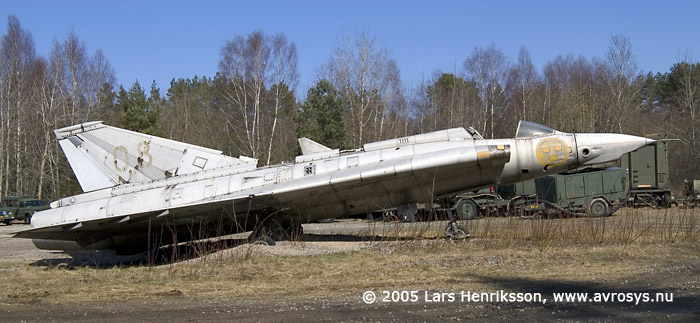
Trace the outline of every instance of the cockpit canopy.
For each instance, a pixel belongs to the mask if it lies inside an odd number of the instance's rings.
[[[532,122],[521,120],[518,125],[515,138],[521,138],[530,137],[549,134],[560,132],[546,126]]]

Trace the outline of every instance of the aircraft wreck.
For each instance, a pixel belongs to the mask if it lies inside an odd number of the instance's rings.
[[[145,252],[162,245],[253,230],[251,237],[275,240],[301,230],[301,223],[394,207],[410,210],[413,204],[429,202],[446,195],[492,185],[517,182],[594,164],[617,160],[623,154],[648,144],[654,140],[624,134],[580,133],[565,133],[534,123],[521,121],[515,137],[508,139],[484,139],[473,129],[456,128],[370,143],[356,149],[344,151],[329,148],[305,138],[299,140],[303,153],[293,161],[259,168],[255,158],[226,156],[219,151],[109,126],[98,121],[85,123],[55,130],[55,134],[82,188],[85,193],[51,202],[51,209],[36,213],[31,220],[31,228],[17,233],[14,237],[31,239],[39,249],[62,250],[75,256],[95,254],[131,255]],[[445,233],[457,237],[461,234],[453,221]]]

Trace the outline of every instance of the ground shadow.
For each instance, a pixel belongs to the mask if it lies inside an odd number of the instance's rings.
[[[101,257],[96,255],[53,258],[42,259],[30,264],[31,266],[50,267],[59,267],[69,269],[73,269],[81,267],[102,268],[138,266],[156,266],[185,261],[202,257],[224,250],[250,243],[247,238],[214,239],[203,241],[183,243],[176,246],[167,246],[159,248],[154,254],[144,253],[136,255],[109,257]],[[360,235],[346,235],[304,234],[292,240],[281,240],[285,241],[316,242],[368,242],[391,241],[405,241],[421,239],[416,237],[385,237],[374,235],[370,236]],[[55,254],[64,254],[59,252]]]
[[[657,292],[668,296],[675,291],[671,289],[672,282],[663,282],[662,287],[655,286],[649,282],[659,282],[661,277],[640,278],[637,282],[619,281],[593,283],[587,282],[576,282],[552,280],[547,279],[543,280],[515,277],[511,278],[497,278],[481,275],[467,274],[465,275],[486,284],[495,285],[506,292],[521,293],[541,293],[548,301],[544,304],[537,304],[545,311],[557,319],[570,320],[597,321],[607,321],[613,319],[617,321],[632,321],[647,320],[651,317],[667,318],[670,314],[679,317],[696,318],[700,317],[700,294],[689,292],[683,295],[676,293],[672,296],[672,300],[665,299],[661,301],[655,300]],[[600,294],[604,293],[616,299],[602,302],[589,301],[555,302],[554,295],[558,293],[587,293],[588,298],[593,298],[596,293]],[[646,292],[654,300],[645,302],[641,301],[637,304],[635,300],[627,301],[619,301],[622,293],[626,299],[632,295],[639,295]],[[510,303],[506,302],[498,305],[519,308],[533,305],[525,303]],[[700,269],[688,274],[700,278]],[[687,275],[681,275],[686,279]]]

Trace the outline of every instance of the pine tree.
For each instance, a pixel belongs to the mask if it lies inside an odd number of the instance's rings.
[[[120,85],[120,90],[117,99],[117,104],[122,108],[121,117],[123,126],[127,129],[148,134],[156,135],[155,127],[159,114],[157,107],[153,107],[149,104],[144,91],[137,79],[127,93]]]
[[[160,93],[160,89],[158,88],[155,80],[154,79],[151,85],[150,94],[150,95],[147,101],[150,108],[151,109],[159,110],[164,106],[165,100],[165,99],[161,97]]]
[[[306,101],[301,105],[299,113],[295,116],[295,121],[297,125],[297,135],[300,137],[306,137],[332,148],[346,148],[346,133],[344,121],[344,115],[343,102],[337,91],[331,83],[325,80],[320,80],[315,87],[308,89]]]

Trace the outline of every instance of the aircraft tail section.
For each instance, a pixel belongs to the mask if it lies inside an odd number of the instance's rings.
[[[302,138],[298,138],[298,141],[303,155],[311,154],[328,151],[329,151],[333,150],[321,144],[307,138],[303,137]]]
[[[224,155],[220,151],[104,125],[100,120],[67,127],[55,130],[55,134],[82,188],[86,192],[127,183],[142,183],[224,166],[238,166],[255,169],[258,160],[245,157],[237,158]]]

